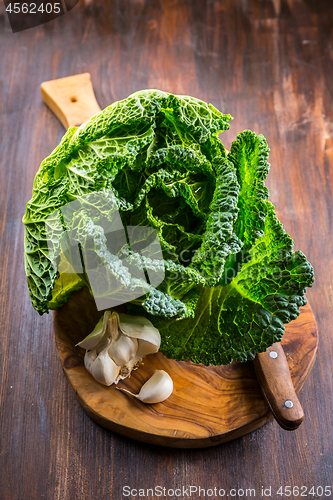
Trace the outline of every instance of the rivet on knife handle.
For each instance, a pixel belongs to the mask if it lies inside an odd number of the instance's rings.
[[[283,349],[280,343],[274,343],[266,352],[257,354],[254,361],[255,371],[264,396],[271,409],[274,416],[279,425],[286,430],[293,430],[297,429],[304,419],[304,413],[295,391],[291,377],[287,360]]]

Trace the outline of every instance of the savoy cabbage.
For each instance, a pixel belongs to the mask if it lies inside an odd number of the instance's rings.
[[[100,294],[121,296],[129,313],[146,315],[161,332],[161,350],[167,357],[214,365],[253,359],[255,355],[282,338],[285,324],[299,316],[299,307],[306,304],[304,293],[313,282],[313,269],[302,252],[293,252],[293,242],[277,218],[264,183],[269,170],[267,142],[264,137],[248,130],[238,134],[228,153],[217,135],[228,128],[231,115],[223,114],[211,105],[189,96],[178,96],[155,90],[144,90],[108,107],[78,128],[70,128],[52,154],[43,161],[35,178],[32,198],[28,203],[23,221],[25,225],[25,266],[32,304],[40,314],[59,307],[65,302],[71,292],[90,284],[84,264],[88,254],[95,256],[95,266],[103,265],[108,270]],[[157,286],[143,286],[135,271],[143,262],[124,242],[112,247],[105,226],[114,222],[116,210],[120,213],[124,227],[151,227],[157,232],[162,250],[162,260],[152,254],[144,258],[145,271],[163,272],[164,280]],[[73,249],[64,253],[64,235],[70,234],[80,252],[82,266],[78,269],[73,266]],[[75,202],[76,210],[66,221],[63,207]],[[130,300],[129,290],[142,286],[141,296]],[[122,258],[126,253],[127,265]]]

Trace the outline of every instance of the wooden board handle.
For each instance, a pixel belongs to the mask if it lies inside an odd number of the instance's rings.
[[[294,430],[298,428],[304,419],[304,413],[296,394],[290,374],[288,363],[283,349],[280,343],[274,343],[266,352],[257,354],[254,363],[257,378],[261,386],[261,389],[266,400],[270,407],[275,419],[284,430]]]
[[[96,100],[91,81],[90,73],[81,74],[54,80],[43,82],[40,87],[43,100],[58,118],[66,129],[72,126],[79,126],[101,110]]]

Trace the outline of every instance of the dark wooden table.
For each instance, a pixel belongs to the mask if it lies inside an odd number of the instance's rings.
[[[192,485],[203,488],[224,488],[231,498],[230,488],[256,488],[256,498],[263,498],[260,489],[272,487],[272,499],[287,498],[276,493],[279,486],[331,486],[333,477],[333,435],[332,428],[333,348],[332,325],[333,291],[332,199],[333,177],[333,3],[329,0],[206,0],[113,0],[107,3],[99,0],[87,6],[79,5],[66,15],[40,27],[12,34],[1,1],[0,34],[0,147],[1,178],[0,223],[1,407],[0,500],[71,499],[125,499],[123,487],[148,489],[159,485],[168,489]],[[174,450],[142,444],[104,430],[89,419],[77,402],[61,369],[55,348],[51,315],[39,316],[32,308],[26,284],[23,262],[23,226],[21,221],[39,163],[56,147],[64,132],[62,126],[41,101],[39,85],[42,81],[90,71],[99,104],[103,107],[139,89],[157,88],[175,93],[189,94],[210,102],[235,117],[230,130],[222,135],[228,147],[238,131],[248,128],[264,134],[271,148],[271,169],[266,186],[285,226],[295,240],[295,247],[304,250],[315,269],[316,283],[307,295],[316,317],[320,335],[320,349],[313,371],[299,395],[307,416],[301,427],[293,433],[282,431],[274,421],[252,433],[229,443],[205,450]],[[170,491],[168,496],[151,495],[147,498],[176,498]],[[305,498],[323,498],[317,495],[308,494]],[[251,498],[241,493],[233,498]]]

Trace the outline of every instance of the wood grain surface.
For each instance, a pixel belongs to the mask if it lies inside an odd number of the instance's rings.
[[[95,380],[86,369],[83,361],[85,350],[75,346],[92,331],[102,315],[89,291],[86,287],[73,293],[66,304],[54,312],[54,324],[57,349],[61,364],[79,402],[90,417],[104,427],[139,441],[178,448],[204,448],[226,442],[253,431],[271,419],[273,415],[262,394],[252,362],[218,366],[206,366],[185,361],[179,362],[167,358],[160,352],[147,356],[137,370],[133,371],[129,378],[109,387],[103,386]],[[272,409],[283,427],[296,429],[305,417],[295,392],[299,391],[310,373],[316,357],[318,342],[316,323],[310,306],[306,304],[298,318],[287,326],[282,343],[276,343],[265,353],[257,355],[256,372],[260,370],[261,387],[272,402]],[[142,386],[157,370],[164,370],[172,376],[174,391],[167,400],[158,404],[148,405],[118,390],[125,389],[137,394]],[[267,356],[272,363],[278,363],[283,366],[279,371],[268,367]],[[285,400],[281,400],[282,395],[295,403],[292,409],[284,407]],[[279,354],[276,360],[269,358],[269,352],[274,349]],[[122,311],[126,311],[126,305],[121,305]],[[275,374],[277,380],[268,380]],[[274,391],[270,396],[268,390]]]
[[[331,238],[333,201],[333,40],[332,35],[333,3],[327,0],[118,0],[108,2],[101,0],[85,8],[81,4],[64,16],[39,27],[13,34],[0,1],[0,162],[1,166],[0,227],[0,299],[1,373],[0,498],[4,500],[26,500],[123,499],[123,486],[148,489],[159,485],[168,489],[192,485],[204,488],[256,488],[256,498],[261,498],[261,487],[272,488],[272,500],[283,498],[275,493],[280,486],[332,486],[333,464],[332,416],[333,412],[333,340],[332,333],[333,275]],[[272,167],[266,184],[286,229],[295,239],[295,249],[302,249],[314,266],[316,283],[307,294],[318,324],[320,343],[316,364],[298,396],[307,416],[299,429],[292,433],[284,431],[273,421],[239,439],[204,450],[175,450],[136,442],[97,426],[82,410],[62,371],[57,355],[53,332],[52,315],[39,316],[32,308],[26,285],[23,261],[23,226],[21,222],[39,164],[60,141],[65,130],[41,100],[39,86],[41,82],[84,72],[90,72],[98,103],[103,107],[139,89],[152,87],[176,93],[190,94],[210,102],[235,117],[228,132],[222,134],[227,148],[238,131],[248,128],[264,134],[271,149],[270,160]],[[163,498],[151,493],[147,498]]]
[[[83,73],[83,74],[62,78],[40,83],[41,95],[44,101],[57,117],[66,129],[72,126],[79,126],[101,110],[96,100],[91,81],[90,73]]]

